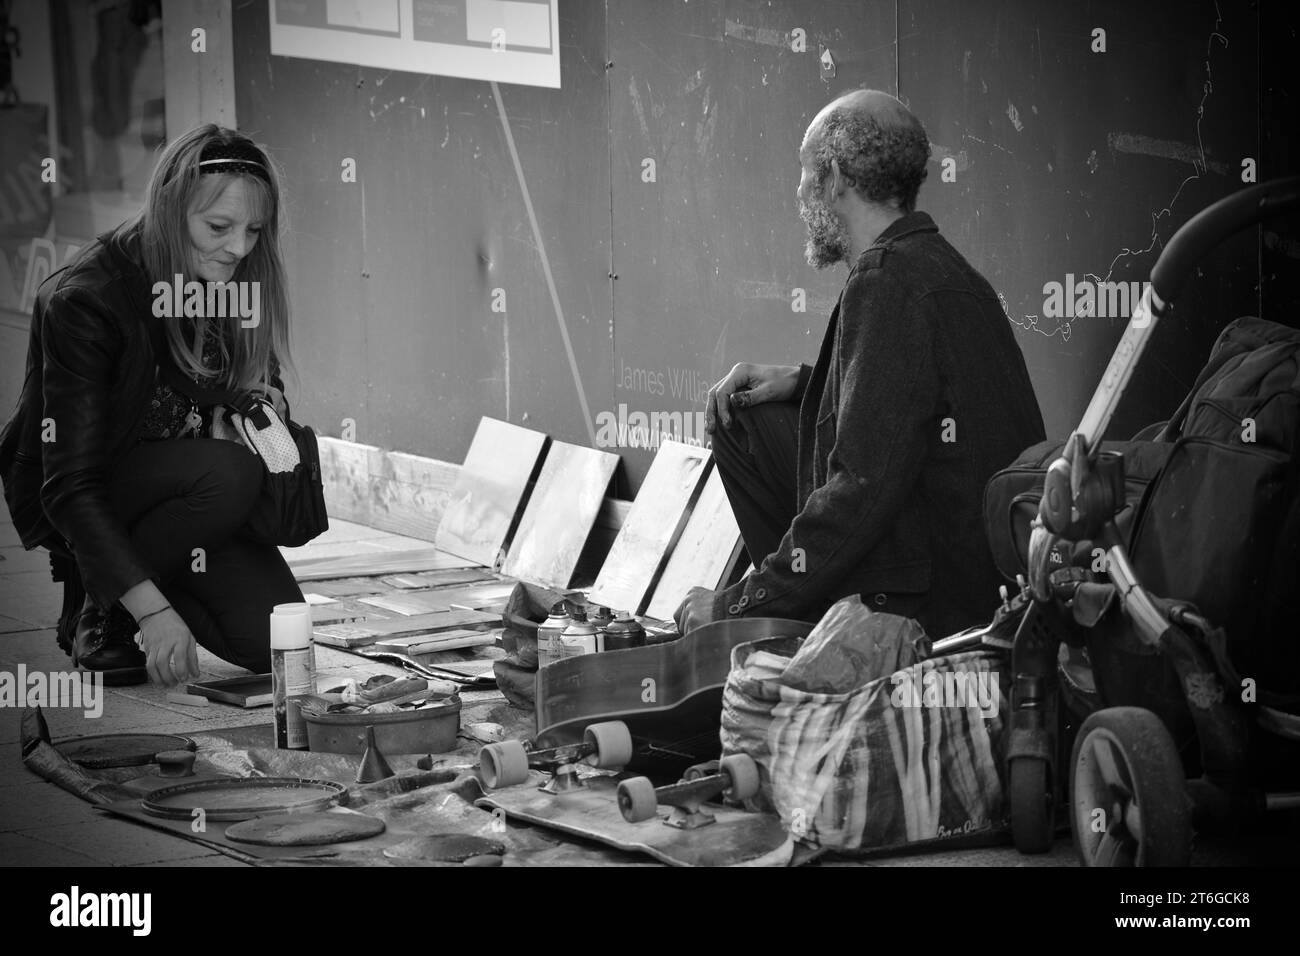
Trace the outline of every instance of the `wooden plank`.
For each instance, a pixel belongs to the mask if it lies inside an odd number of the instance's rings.
[[[401,590],[408,589],[421,589],[426,586],[419,581],[416,575],[410,574],[396,574],[384,576],[378,579],[385,585],[390,588]]]
[[[453,569],[402,575],[401,577],[414,583],[417,589],[423,589],[447,586],[475,584],[502,580],[486,568],[470,568],[468,569]]]
[[[458,465],[434,459],[321,436],[318,441],[327,511],[331,516],[376,528],[433,542],[459,469]]]
[[[388,589],[375,577],[346,577],[332,580],[312,580],[311,585],[311,590],[320,595],[336,599],[379,593]]]
[[[486,646],[494,644],[497,639],[497,633],[493,631],[472,631],[464,629],[457,629],[429,635],[410,635],[380,640],[373,645],[375,650],[404,654],[414,657],[469,647]]]
[[[346,648],[370,645],[381,639],[406,635],[427,634],[475,625],[500,624],[500,615],[476,611],[455,610],[390,620],[374,620],[349,624],[339,624],[313,628],[316,642],[330,646]]]
[[[401,518],[401,506],[391,500],[400,490],[391,487],[391,479],[382,479],[387,467],[382,459],[390,453],[378,448],[322,436],[318,438],[328,512],[331,517],[352,521],[383,530],[425,538]],[[421,485],[446,488],[446,495],[440,498],[436,493],[422,504],[433,509],[419,524],[426,529],[430,521],[439,525],[462,466],[420,456],[405,456],[413,472],[422,472]],[[610,497],[604,497],[595,524],[595,536],[612,544],[631,506],[631,501]]]
[[[535,487],[508,552],[502,571],[513,578],[553,587],[568,587],[586,541],[598,514],[618,462],[617,455],[557,441],[551,444]]]
[[[549,439],[542,433],[483,416],[453,486],[435,538],[438,548],[490,567],[498,565],[511,528],[528,491],[528,486]]]
[[[690,508],[710,464],[711,454],[707,449],[671,440],[662,442],[629,513],[604,563],[589,596],[589,601],[617,609],[639,613],[687,520]]]
[[[461,608],[477,610],[504,603],[514,589],[514,583],[494,583],[477,587],[394,592],[362,598],[359,603],[373,607],[386,609],[402,615],[415,615]]]
[[[297,582],[320,581],[344,577],[426,571],[465,567],[472,564],[469,560],[431,549],[423,549],[326,558],[303,558],[291,560],[289,564]]]
[[[646,613],[661,620],[669,620],[692,587],[715,589],[723,585],[743,550],[742,537],[717,468],[713,468],[706,479],[705,484],[649,602]]]
[[[325,605],[312,605],[310,609],[314,627],[355,622],[385,616],[375,608],[353,601],[336,601]]]

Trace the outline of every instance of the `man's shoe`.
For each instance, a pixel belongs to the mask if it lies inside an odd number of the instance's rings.
[[[126,686],[147,683],[146,658],[135,642],[136,625],[129,614],[116,603],[106,613],[101,611],[88,598],[78,621],[72,643],[72,656],[74,665],[78,670],[102,673],[105,686]]]

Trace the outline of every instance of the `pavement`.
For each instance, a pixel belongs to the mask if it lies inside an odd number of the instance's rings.
[[[182,839],[121,820],[107,818],[89,804],[28,771],[22,763],[19,742],[21,706],[0,706],[0,866],[241,866],[245,864]],[[28,672],[67,673],[71,661],[56,645],[55,628],[61,604],[62,586],[51,581],[45,551],[24,551],[7,513],[0,514],[0,670],[15,674],[20,663]],[[167,688],[151,685],[103,689],[102,715],[88,717],[82,709],[47,707],[44,711],[53,739],[74,735],[137,732],[189,734],[270,722],[269,709],[246,710],[216,703],[198,709],[167,701]],[[286,554],[345,553],[428,548],[428,543],[333,519],[330,530],[304,549],[284,549]],[[377,670],[373,662],[326,648],[317,648],[322,681],[362,666],[368,674]],[[202,680],[230,677],[246,673],[199,649]]]
[[[0,704],[0,866],[129,866],[242,866],[246,864],[170,834],[104,815],[89,804],[28,771],[21,761],[19,728],[22,707]],[[0,513],[0,671],[62,673],[70,672],[70,659],[56,646],[55,627],[61,603],[61,586],[51,581],[46,553],[24,551],[7,513]],[[214,702],[200,709],[170,702],[166,688],[150,685],[102,689],[102,713],[94,717],[77,708],[46,708],[44,712],[53,738],[91,734],[138,732],[197,734],[235,727],[270,724],[268,708],[246,710]],[[824,859],[817,866],[1078,866],[1071,838],[1063,833],[1045,855],[1023,856],[1011,847],[895,853],[860,860]],[[1195,839],[1192,860],[1194,866],[1267,864],[1293,866],[1296,842],[1300,837],[1300,813],[1278,831]],[[283,549],[287,556],[316,557],[428,549],[431,543],[332,518],[330,530],[302,549]],[[318,644],[317,658],[320,680],[376,672],[378,663]],[[504,702],[498,691],[468,693],[461,723],[496,719],[489,712]],[[202,679],[231,677],[246,673],[199,649]]]
[[[20,707],[0,706],[0,866],[241,866],[245,864],[185,840],[126,821],[109,818],[85,802],[28,771],[22,763],[19,744]],[[51,581],[45,552],[23,550],[7,514],[0,514],[0,671],[16,672],[20,663],[30,672],[68,672],[71,661],[57,646],[54,631],[61,603],[61,586]],[[137,732],[189,734],[269,722],[268,709],[245,710],[217,703],[196,709],[167,701],[165,687],[145,686],[103,689],[102,715],[90,718],[80,709],[54,708],[45,711],[53,738],[86,734]],[[1076,864],[1069,840],[1061,839],[1050,854],[1023,858],[1010,847],[921,854],[903,854],[854,863],[825,863],[820,865],[926,866],[943,865],[982,866],[996,865],[1071,866]],[[428,548],[430,543],[332,519],[330,531],[302,549],[285,549],[286,554],[308,556],[387,552]],[[373,672],[375,663],[318,645],[318,665],[323,680],[358,666]],[[237,675],[244,672],[199,649],[203,680]]]

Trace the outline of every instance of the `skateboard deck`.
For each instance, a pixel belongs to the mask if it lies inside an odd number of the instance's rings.
[[[588,776],[585,788],[561,794],[544,793],[537,788],[548,780],[548,774],[532,771],[528,783],[486,792],[474,804],[485,809],[501,809],[507,817],[574,836],[594,840],[625,851],[644,853],[661,862],[676,866],[789,866],[795,844],[778,817],[712,804],[705,808],[717,818],[715,823],[687,831],[663,824],[672,808],[661,806],[658,818],[640,823],[626,823],[619,810],[615,792],[620,777],[608,775]]]
[[[774,618],[750,618],[712,622],[673,642],[562,659],[543,668],[538,675],[536,704],[537,726],[536,745],[546,747],[581,742],[588,724],[617,720],[626,724],[634,740],[634,756],[626,769],[662,779],[675,778],[689,765],[718,757],[721,749],[719,734],[723,689],[730,670],[731,652],[739,643],[779,636],[804,637],[812,630],[813,624]]]

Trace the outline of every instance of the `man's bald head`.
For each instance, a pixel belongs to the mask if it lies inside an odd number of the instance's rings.
[[[874,202],[895,205],[905,212],[913,211],[919,189],[926,176],[930,145],[922,124],[897,98],[878,90],[854,90],[836,99],[819,112],[808,128],[801,151],[809,155],[818,182],[824,182],[833,160],[863,198]]]

